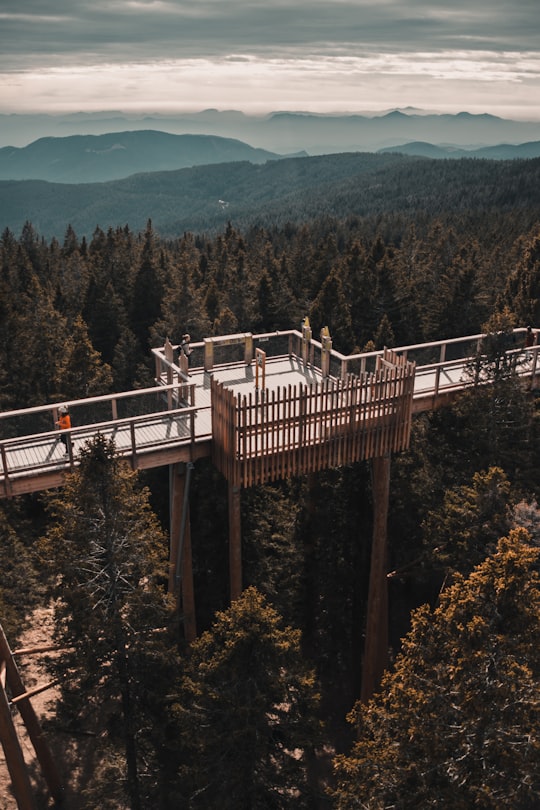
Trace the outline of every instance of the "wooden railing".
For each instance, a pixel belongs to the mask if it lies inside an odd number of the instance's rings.
[[[388,351],[382,356],[378,371],[360,377],[350,376],[345,380],[324,380],[321,384],[282,387],[270,392],[239,397],[216,380],[212,380],[212,452],[214,465],[234,484],[244,487],[350,463],[406,449],[409,443],[412,414],[412,398],[414,378],[414,364]]]
[[[115,440],[117,455],[130,459],[132,466],[137,468],[137,459],[139,455],[172,444],[191,443],[196,440],[195,420],[197,409],[192,406],[170,407],[171,400],[169,387],[156,386],[151,389],[144,389],[68,402],[75,427],[61,433],[68,437],[68,457],[58,456],[60,432],[56,430],[44,430],[11,437],[0,440],[0,481],[3,485],[4,495],[10,495],[11,479],[29,474],[37,476],[59,466],[73,466],[75,462],[74,443],[79,447],[99,433]],[[18,419],[42,419],[50,424],[55,419],[60,404],[56,404],[0,413],[0,423],[16,424]],[[136,402],[135,410],[144,411],[122,418],[118,417],[118,402],[130,400]],[[102,420],[93,418],[88,421],[88,413],[102,406],[110,409],[114,418]],[[170,390],[176,395],[177,386],[170,386]]]
[[[15,410],[0,412],[0,440],[8,438],[12,435],[27,435],[44,432],[40,430],[25,431],[24,425],[52,425],[57,421],[59,409],[62,405],[68,406],[73,421],[80,425],[93,425],[99,422],[114,421],[131,416],[148,415],[174,409],[180,398],[183,403],[192,405],[194,399],[193,384],[183,382],[169,385],[157,385],[153,387],[78,399],[59,402]]]
[[[418,344],[412,344],[394,348],[396,354],[416,363],[416,375],[418,380],[430,378],[430,388],[414,392],[415,400],[430,397],[432,401],[447,393],[474,385],[476,381],[461,374],[467,363],[475,359],[482,350],[483,341],[489,336],[484,333]],[[231,343],[225,338],[216,338],[212,356],[213,365],[207,370],[239,360],[238,349],[248,365],[252,360],[257,347],[263,348],[268,360],[281,356],[295,357],[318,369],[324,366],[325,348],[322,342],[312,338],[306,343],[301,332],[297,330],[283,330],[253,335],[249,332],[231,336]],[[540,344],[525,350],[524,346],[525,328],[515,328],[508,337],[509,341],[508,355],[512,357],[516,373],[534,388],[540,384]],[[384,350],[345,355],[331,348],[329,352],[328,375],[344,380],[351,374],[358,376],[372,372],[377,368],[378,358],[383,356]],[[169,352],[163,348],[153,349],[156,365],[156,381],[187,383],[188,379],[173,361],[173,346]],[[208,341],[192,344],[193,354],[192,371],[205,370],[204,359]],[[195,363],[196,357],[200,358],[200,366]],[[230,353],[236,350],[233,358]],[[221,353],[218,357],[217,346]]]

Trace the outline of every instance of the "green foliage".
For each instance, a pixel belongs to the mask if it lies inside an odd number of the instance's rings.
[[[446,429],[452,431],[447,440],[451,447],[455,466],[470,475],[483,468],[494,466],[502,468],[512,482],[526,489],[534,479],[534,470],[538,457],[539,439],[534,416],[534,402],[523,389],[515,375],[505,376],[495,378],[491,385],[480,386],[463,393],[447,414]]]
[[[517,265],[514,272],[509,276],[502,298],[503,303],[510,303],[521,325],[536,324],[540,321],[540,233],[536,229],[530,237],[520,240]]]
[[[498,538],[507,533],[510,527],[512,505],[509,481],[500,468],[490,468],[487,472],[475,474],[471,485],[463,485],[446,490],[441,508],[429,512],[422,524],[425,543],[435,559],[435,563],[448,570],[467,573],[488,555],[494,552]]]
[[[160,318],[162,310],[164,279],[164,273],[156,255],[155,235],[152,228],[151,220],[149,220],[145,231],[139,266],[135,275],[133,289],[133,297],[131,311],[133,330],[142,350],[147,352],[149,345],[149,330]]]
[[[61,378],[60,389],[60,399],[74,399],[89,396],[96,396],[107,393],[111,390],[112,382],[112,376],[110,367],[102,362],[99,354],[93,347],[89,339],[86,325],[81,315],[77,315],[72,326],[70,338],[61,349],[59,374]]]
[[[36,562],[29,543],[24,543],[21,536],[27,529],[19,514],[13,519],[4,508],[0,508],[0,571],[2,572],[0,582],[0,621],[11,646],[23,629],[30,611],[39,603],[42,593],[36,570]],[[14,522],[19,524],[17,532],[13,526]]]
[[[85,726],[92,725],[97,713],[115,736],[121,728],[120,739],[124,741],[127,771],[127,790],[134,808],[140,806],[139,772],[142,748],[150,758],[152,749],[147,740],[148,729],[154,728],[162,708],[162,692],[169,677],[172,660],[170,646],[164,647],[161,635],[169,620],[169,607],[163,584],[166,544],[156,519],[149,507],[148,492],[138,488],[135,474],[115,457],[114,444],[98,434],[80,453],[80,468],[70,475],[63,490],[49,503],[53,521],[40,545],[42,559],[52,575],[52,594],[55,598],[55,619],[56,637],[64,652],[50,664],[61,681],[63,708]]]
[[[538,574],[538,551],[527,545],[528,534],[518,529],[500,541],[497,552],[477,567],[467,579],[458,576],[456,583],[442,595],[440,606],[432,612],[426,605],[414,613],[411,632],[407,635],[393,672],[385,677],[379,694],[367,705],[357,704],[349,719],[357,728],[357,740],[349,755],[335,757],[338,785],[334,795],[337,810],[357,808],[451,808],[537,807],[540,799],[540,703],[537,683],[540,673],[540,584]]]
[[[309,806],[306,761],[318,740],[318,722],[314,719],[317,706],[317,693],[313,674],[302,660],[299,631],[282,625],[280,617],[254,588],[248,588],[229,610],[217,614],[214,625],[192,645],[189,657],[184,663],[173,709],[176,722],[175,741],[179,747],[180,762],[175,793],[176,801],[189,808],[229,810],[300,807]]]
[[[324,280],[319,293],[312,306],[309,315],[311,323],[323,326],[328,326],[333,339],[334,346],[337,350],[345,352],[347,346],[353,345],[354,341],[350,309],[343,287],[342,274],[339,268],[334,268]]]
[[[304,556],[297,538],[298,518],[302,494],[300,488],[289,481],[262,487],[250,488],[242,493],[242,558],[244,583],[253,583],[289,623],[293,623],[302,612],[302,588]]]

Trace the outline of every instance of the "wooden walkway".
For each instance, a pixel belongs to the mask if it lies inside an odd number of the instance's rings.
[[[352,377],[369,378],[380,362],[381,352],[345,356],[331,350],[324,357],[324,346],[315,340],[303,346],[301,333],[293,331],[248,337],[254,344],[264,348],[264,379],[256,357],[250,364],[238,359],[207,368],[208,344],[194,344],[194,353],[201,361],[186,377],[164,349],[154,349],[157,385],[153,388],[69,402],[73,428],[70,432],[72,448],[66,456],[58,431],[48,429],[56,422],[59,403],[0,414],[0,497],[27,493],[61,485],[65,473],[77,467],[77,454],[98,432],[114,440],[118,454],[126,458],[133,467],[142,469],[210,457],[213,451],[212,386],[217,383],[234,393],[235,398],[267,407],[281,392],[312,391],[323,417],[320,422],[327,434],[335,429],[337,435],[345,417],[336,412],[336,399],[317,395],[325,385],[339,386]],[[484,336],[476,335],[452,340],[397,348],[394,352],[416,364],[412,397],[412,414],[440,407],[473,382],[468,370],[473,349]],[[528,386],[537,387],[540,383],[539,347],[535,346],[526,356],[522,348],[509,349],[517,372]],[[269,442],[279,443],[276,436],[267,438],[265,446],[244,443],[246,455],[259,457],[272,449]],[[384,419],[384,411],[370,408],[370,420]],[[516,345],[521,346],[523,330],[516,330]],[[272,355],[272,341],[277,343],[280,354]],[[327,365],[326,380],[322,370]]]

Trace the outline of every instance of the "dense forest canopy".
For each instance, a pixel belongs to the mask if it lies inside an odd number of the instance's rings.
[[[86,731],[98,718],[103,741],[89,785],[79,789],[79,807],[176,807],[174,796],[182,795],[187,807],[214,806],[201,800],[223,752],[234,762],[234,738],[244,750],[243,762],[228,772],[231,810],[254,806],[237,798],[256,794],[257,807],[353,807],[357,773],[373,774],[363,761],[373,746],[372,767],[385,760],[386,734],[404,735],[397,750],[400,784],[389,781],[366,806],[375,808],[407,786],[404,725],[394,720],[390,708],[400,680],[387,680],[384,697],[358,722],[359,748],[351,748],[352,730],[344,720],[359,695],[372,525],[370,467],[362,463],[241,493],[246,599],[229,608],[226,484],[209,463],[197,463],[190,498],[198,627],[203,634],[192,651],[186,649],[156,565],[167,554],[168,470],[135,474],[118,468],[113,449],[97,440],[67,487],[48,496],[30,496],[0,503],[0,558],[6,575],[0,584],[0,618],[12,642],[22,633],[35,605],[56,598],[57,635],[73,645],[66,657],[56,723]],[[161,234],[150,219],[141,230],[123,227],[96,228],[88,239],[68,225],[62,239],[45,239],[29,220],[18,235],[6,228],[0,238],[0,407],[5,410],[152,385],[151,347],[189,332],[193,343],[209,335],[297,328],[307,314],[315,332],[328,325],[335,348],[343,352],[402,345],[531,324],[540,328],[540,220],[529,181],[517,166],[500,164],[489,199],[473,180],[476,167],[471,161],[471,182],[431,189],[421,206],[360,212],[352,205],[354,181],[343,184],[345,216],[322,208],[315,217],[289,216],[245,226],[231,219],[218,233]],[[443,583],[466,582],[469,604],[481,612],[505,554],[519,561],[520,571],[537,570],[537,557],[519,549],[539,543],[540,454],[536,399],[511,376],[493,374],[493,385],[466,393],[453,406],[414,419],[410,450],[392,460],[388,571],[392,652],[395,656],[410,625],[410,611],[426,601],[436,605]],[[422,660],[437,656],[437,644],[459,588],[451,588],[432,622],[427,608],[414,620],[404,659],[397,658],[396,679],[415,679],[414,649],[421,630]],[[88,542],[95,570],[113,577],[118,563],[124,573],[121,607],[93,615],[72,593],[94,593],[80,564]],[[512,740],[531,735],[530,770],[540,767],[537,733],[526,722],[539,709],[528,679],[516,679],[517,699],[531,702],[531,713],[520,714]],[[535,673],[538,664],[516,625],[502,657],[488,664]],[[422,183],[422,163],[410,162],[395,193],[403,199]],[[334,754],[352,751],[355,761],[340,760],[340,795],[327,764]],[[527,599],[538,600],[537,578],[513,577],[516,601],[527,581]],[[487,682],[475,671],[455,700],[481,693]],[[435,711],[420,755],[429,759],[430,743],[442,734]],[[482,768],[465,751],[458,775]],[[448,657],[459,652],[460,636],[444,635]],[[485,720],[486,704],[478,700],[465,716]],[[433,797],[439,785],[424,779],[417,795]],[[137,560],[123,540],[132,534],[140,538]],[[443,678],[436,693],[421,693],[426,706],[447,688]],[[249,725],[254,722],[262,728],[255,754]],[[151,643],[142,647],[133,628],[140,623]],[[500,788],[490,761],[485,783]],[[115,631],[105,639],[100,631],[110,618]],[[538,618],[527,613],[528,628],[538,633]],[[245,663],[253,652],[253,683]],[[93,645],[101,657],[88,661]]]
[[[524,230],[537,219],[540,211],[540,158],[499,161],[469,158],[440,160],[393,153],[350,152],[309,157],[293,157],[258,165],[246,161],[200,166],[179,170],[134,174],[121,180],[73,185],[32,180],[20,181],[0,180],[0,226],[19,233],[28,219],[44,238],[62,240],[69,223],[81,238],[90,239],[97,226],[105,230],[129,224],[132,231],[142,231],[149,217],[163,237],[174,238],[186,230],[214,235],[225,229],[228,219],[244,233],[250,228],[263,226],[282,229],[288,224],[327,218],[345,219],[352,215],[367,218],[401,213],[415,219],[460,212],[467,218],[477,215],[479,229],[485,216],[521,211]]]

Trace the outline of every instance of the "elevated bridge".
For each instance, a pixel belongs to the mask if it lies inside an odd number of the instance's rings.
[[[486,382],[473,372],[485,335],[476,335],[347,356],[334,350],[328,335],[319,341],[312,339],[308,326],[302,329],[253,335],[249,333],[210,338],[193,345],[189,371],[184,357],[177,359],[175,348],[169,342],[155,350],[155,387],[0,413],[0,498],[61,486],[64,474],[77,466],[77,452],[98,432],[114,440],[117,452],[138,470],[210,457],[228,479],[243,487],[401,450],[409,445],[411,415],[441,407],[466,388]],[[515,330],[505,355],[525,385],[536,388],[540,379],[539,345],[523,350],[524,329]],[[69,406],[73,428],[68,432],[72,443],[67,456],[55,425],[61,403]]]

